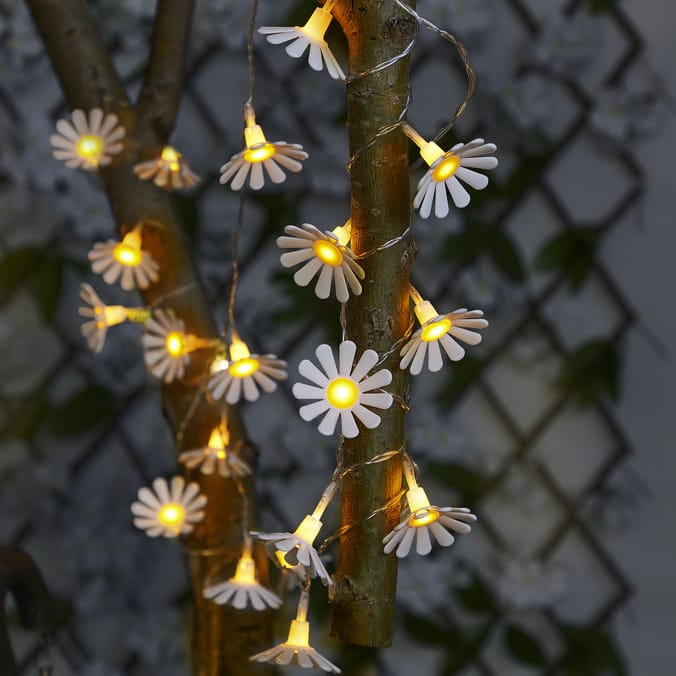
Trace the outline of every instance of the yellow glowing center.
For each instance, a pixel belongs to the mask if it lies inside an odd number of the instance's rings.
[[[220,449],[222,450],[217,450],[216,455],[217,458],[221,460],[225,460],[227,457],[225,450]]]
[[[103,150],[103,142],[100,137],[93,135],[84,135],[79,138],[76,147],[76,151],[81,157],[97,163]]]
[[[339,377],[329,383],[326,390],[326,397],[331,406],[340,409],[348,409],[355,405],[359,399],[359,389],[356,383],[351,378]]]
[[[172,146],[167,146],[163,148],[161,155],[161,159],[168,164],[170,171],[175,172],[179,172],[180,168],[179,159],[180,155]]]
[[[335,267],[341,265],[343,257],[341,253],[336,246],[325,240],[318,240],[313,243],[313,250],[317,258],[318,258],[325,264]]]
[[[127,266],[136,266],[140,264],[142,256],[142,251],[139,249],[131,246],[123,242],[116,245],[113,250],[113,256],[118,263]]]
[[[243,378],[256,372],[259,367],[259,363],[257,359],[250,357],[241,359],[233,363],[229,366],[229,373],[234,377]]]
[[[438,520],[440,513],[436,510],[429,508],[424,508],[419,510],[414,514],[409,517],[408,525],[412,527],[420,527],[428,525]]]
[[[178,357],[182,355],[184,351],[184,337],[182,333],[178,332],[171,332],[167,335],[165,343],[168,354],[173,357]]]
[[[243,157],[246,162],[252,163],[261,162],[271,157],[275,154],[276,150],[274,145],[267,143],[261,147],[248,149],[244,153]]]
[[[185,515],[185,509],[180,503],[167,503],[161,507],[158,513],[157,518],[163,525],[177,530],[183,522]]]
[[[460,165],[460,158],[455,155],[450,155],[439,163],[432,172],[432,177],[435,182],[442,182],[454,174]]]
[[[421,335],[422,341],[429,342],[436,341],[448,332],[453,324],[449,319],[445,318],[441,320],[433,323],[423,328]]]

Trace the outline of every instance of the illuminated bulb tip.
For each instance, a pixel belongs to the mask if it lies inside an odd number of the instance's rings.
[[[326,389],[326,397],[330,405],[339,409],[348,409],[355,405],[359,399],[359,389],[357,385],[351,378],[339,377],[330,382]]]
[[[421,339],[426,342],[432,342],[438,340],[443,336],[447,334],[453,324],[449,319],[445,318],[441,320],[424,327],[421,333]]]
[[[310,647],[309,640],[309,623],[306,621],[292,620],[290,627],[288,638],[286,643],[289,645],[306,648]]]
[[[229,372],[233,377],[242,378],[251,375],[257,371],[259,367],[259,363],[257,359],[250,357],[236,361],[229,366]]]
[[[83,135],[78,140],[76,148],[77,153],[82,157],[86,159],[97,161],[103,149],[103,142],[100,137],[93,135]]]
[[[176,162],[180,159],[180,155],[173,147],[169,146],[165,146],[162,151],[161,155],[161,159],[170,162]]]
[[[313,250],[317,258],[324,263],[333,267],[339,266],[342,262],[343,256],[337,247],[331,243],[325,240],[316,240],[313,245]]]
[[[242,584],[256,584],[257,580],[256,576],[255,565],[250,553],[245,551],[240,558],[238,562],[235,575],[232,581]]]
[[[123,265],[132,267],[140,264],[142,256],[141,250],[133,247],[123,242],[115,246],[113,252],[113,256],[117,262]]]
[[[434,168],[432,172],[432,177],[435,182],[443,182],[454,174],[460,166],[460,158],[455,155],[449,155]]]
[[[440,516],[440,512],[434,509],[428,508],[424,508],[409,517],[408,525],[414,527],[420,527],[431,524],[438,520]]]
[[[173,357],[180,357],[184,352],[184,337],[182,333],[178,332],[171,332],[167,335],[165,343],[168,354]]]
[[[211,433],[209,438],[208,445],[210,448],[219,449],[224,449],[224,444],[223,439],[219,429],[218,428],[214,428]]]
[[[258,163],[267,160],[275,154],[276,150],[274,145],[267,143],[261,147],[247,149],[244,153],[244,161],[251,163]]]
[[[158,513],[158,520],[164,525],[168,527],[180,527],[185,517],[185,510],[181,504],[177,503],[167,503],[161,507]]]
[[[216,453],[216,457],[220,460],[225,460],[227,457],[225,450],[219,449]]]

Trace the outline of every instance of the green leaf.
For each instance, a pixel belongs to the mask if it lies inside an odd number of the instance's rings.
[[[567,676],[578,676],[582,673],[586,676],[606,676],[610,673],[614,676],[627,676],[627,671],[622,657],[613,639],[600,628],[590,628],[571,625],[563,625],[559,628],[568,645],[568,652],[561,666],[561,673]]]
[[[445,385],[440,391],[439,395],[442,403],[450,406],[456,402],[479,375],[482,367],[482,361],[476,359],[467,353],[463,359],[450,365],[450,378],[448,378]]]
[[[511,278],[516,281],[523,281],[525,278],[525,269],[518,249],[511,237],[501,229],[492,229],[488,243],[491,256],[496,265]]]
[[[493,615],[497,613],[498,609],[492,592],[489,588],[478,575],[474,574],[472,581],[469,585],[462,587],[456,587],[454,591],[459,601],[466,609],[476,613]]]
[[[598,228],[590,227],[580,227],[567,229],[547,242],[540,251],[536,259],[536,267],[542,270],[562,273],[574,290],[579,289],[594,265],[598,243],[600,239],[601,232]]]
[[[63,274],[65,263],[64,259],[56,257],[48,257],[43,262],[31,278],[29,286],[35,298],[38,302],[42,310],[44,319],[51,322],[57,309],[61,293]]]
[[[52,433],[57,436],[74,436],[89,430],[111,419],[114,415],[116,407],[114,398],[110,391],[102,387],[94,385],[78,392],[61,406],[53,406],[48,409],[46,419]]]
[[[9,294],[20,282],[31,274],[37,263],[42,252],[38,249],[31,247],[28,247],[9,252],[0,262],[0,289]]]
[[[610,11],[616,4],[616,0],[587,0],[587,4],[588,8],[592,14],[598,14],[604,12]]]
[[[608,395],[617,400],[619,392],[619,377],[621,366],[621,358],[617,347],[613,342],[597,340],[586,343],[570,354],[564,362],[559,375],[556,381],[556,385],[565,390],[573,392],[580,405],[589,405],[603,395]]]
[[[521,628],[514,625],[508,625],[504,636],[506,649],[512,657],[526,665],[533,666],[545,666],[547,662],[546,656],[537,641],[532,635]]]
[[[437,624],[425,617],[406,613],[404,617],[404,623],[407,633],[413,638],[422,643],[447,646],[451,642],[458,643],[459,639],[457,633],[453,631],[451,627]]]
[[[427,464],[426,470],[437,480],[448,486],[461,494],[461,503],[466,504],[475,504],[483,495],[487,486],[487,479],[481,474],[463,465],[455,463],[446,464],[434,463]]]

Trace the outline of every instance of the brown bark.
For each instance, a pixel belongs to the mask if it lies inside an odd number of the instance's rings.
[[[160,265],[161,279],[142,294],[147,305],[168,295],[162,306],[172,308],[185,323],[188,331],[204,338],[216,338],[217,331],[198,281],[179,218],[167,193],[148,182],[138,181],[132,170],[135,163],[157,153],[172,132],[179,102],[182,69],[193,4],[193,0],[159,0],[148,70],[137,106],[131,106],[123,86],[103,46],[92,21],[85,0],[26,0],[71,109],[100,107],[118,115],[127,132],[122,153],[101,173],[115,219],[123,232],[144,220],[143,245]],[[202,588],[231,574],[242,547],[242,500],[234,482],[193,472],[187,477],[199,483],[208,500],[205,519],[186,540],[187,557],[194,604],[192,641],[193,673],[200,676],[271,674],[269,666],[249,664],[247,656],[270,645],[271,615],[266,613],[253,614],[219,606],[202,598]],[[186,416],[199,392],[212,355],[206,350],[193,354],[185,381],[163,387],[163,399],[166,415],[175,431],[182,428],[182,449],[204,446],[221,413],[203,397],[186,425]],[[228,413],[232,441],[243,440],[245,434],[234,409]],[[254,506],[253,480],[244,485],[249,505]],[[267,562],[258,556],[259,575],[266,580]],[[249,445],[246,459],[254,464],[255,449]]]
[[[410,222],[409,168],[406,139],[399,129],[381,137],[370,147],[365,148],[380,130],[396,123],[406,103],[408,83],[408,58],[390,67],[348,83],[348,124],[351,152],[356,155],[351,169],[352,247],[357,254],[371,250],[402,234]],[[398,522],[400,507],[398,503],[365,523],[346,532],[340,539],[339,562],[332,602],[332,634],[344,641],[364,646],[383,647],[391,644],[395,607],[396,559],[382,554],[382,539]],[[358,344],[358,354],[369,347],[385,354],[405,333],[410,321],[408,287],[413,245],[406,240],[363,260],[366,278],[362,295],[351,299],[347,307],[347,335]],[[350,74],[362,73],[400,53],[410,41],[417,27],[410,17],[396,8],[392,0],[340,0],[334,11],[348,39]],[[397,458],[366,467],[344,477],[341,525],[359,523],[394,498],[401,490],[401,460]],[[366,461],[385,451],[402,448],[404,411],[396,402],[391,409],[382,413],[382,424],[373,431],[362,428],[357,439],[344,442],[343,454],[345,467]],[[406,375],[398,368],[398,356],[395,352],[384,364],[393,373],[393,384],[387,389],[403,398],[407,385]]]

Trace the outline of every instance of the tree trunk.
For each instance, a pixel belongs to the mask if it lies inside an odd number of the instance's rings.
[[[351,169],[352,247],[357,254],[371,250],[402,234],[410,223],[410,181],[406,137],[397,129],[377,139],[370,147],[365,148],[380,130],[396,123],[406,103],[408,90],[408,58],[390,67],[348,83],[348,124],[351,154],[355,155]],[[332,634],[344,641],[364,646],[383,647],[391,644],[395,607],[396,559],[382,553],[382,539],[398,522],[401,507],[396,503],[368,521],[344,533],[340,539],[339,562],[333,597]],[[347,336],[358,344],[358,354],[369,348],[385,354],[405,333],[410,321],[409,294],[409,267],[413,257],[413,244],[408,238],[363,260],[366,278],[362,295],[351,299],[347,307]],[[334,11],[348,39],[350,74],[362,73],[400,53],[412,39],[418,25],[390,0],[340,0]],[[395,498],[401,489],[401,458],[396,456],[389,461],[368,466],[344,477],[341,525],[358,523]],[[345,441],[343,448],[344,467],[362,463],[381,453],[403,447],[404,410],[396,400],[391,409],[382,413],[382,424],[375,430],[362,429],[357,439]],[[394,374],[390,391],[403,398],[407,384],[406,374],[398,368],[398,355],[395,351],[384,364]]]

